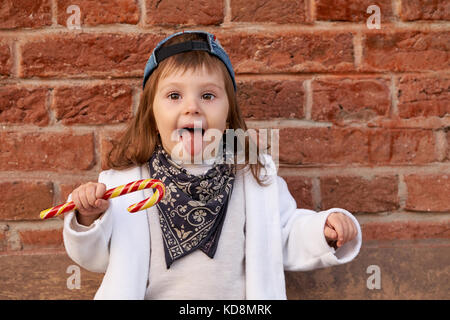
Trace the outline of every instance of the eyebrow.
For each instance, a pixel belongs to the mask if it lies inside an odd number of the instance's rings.
[[[160,88],[161,90],[164,89],[169,86],[176,86],[183,87],[184,85],[184,83],[180,82],[171,82],[166,84]],[[219,89],[222,89],[222,87],[213,82],[203,82],[205,83],[200,83],[200,85],[198,86],[204,87],[209,86],[213,86]]]

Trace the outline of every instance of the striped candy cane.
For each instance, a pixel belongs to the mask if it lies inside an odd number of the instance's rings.
[[[130,206],[126,209],[132,213],[149,208],[159,202],[163,197],[165,193],[165,188],[162,182],[156,179],[145,179],[132,182],[106,191],[102,198],[106,200],[124,195],[130,193],[141,190],[151,188],[155,190],[152,196],[136,204]],[[42,219],[46,219],[54,217],[66,212],[76,209],[74,202],[71,201],[42,211],[41,210],[40,217]]]

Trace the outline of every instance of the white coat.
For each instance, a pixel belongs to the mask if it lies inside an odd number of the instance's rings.
[[[296,202],[290,194],[284,180],[276,175],[273,161],[267,157],[269,171],[270,185],[263,187],[259,186],[249,170],[243,174],[246,214],[245,266],[246,299],[286,299],[284,270],[295,271],[305,271],[349,262],[358,255],[362,242],[361,231],[358,221],[345,209],[335,208],[319,212],[297,208]],[[73,218],[73,212],[66,215],[63,232],[64,244],[69,257],[81,266],[89,271],[106,273],[94,299],[143,299],[145,295],[150,263],[150,234],[146,211],[142,211],[132,214],[127,211],[128,206],[151,196],[151,190],[147,189],[111,199],[109,208],[100,219],[95,220],[93,228],[79,233],[71,228],[70,222]],[[323,232],[325,223],[328,215],[333,212],[341,212],[351,217],[358,229],[357,237],[336,250],[327,245]],[[104,183],[108,189],[141,179],[149,179],[148,166],[144,165],[124,170],[108,170],[100,173],[99,182]]]

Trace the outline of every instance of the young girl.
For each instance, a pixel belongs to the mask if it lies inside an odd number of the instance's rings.
[[[90,182],[75,189],[69,197],[78,209],[65,216],[63,236],[67,253],[77,263],[90,271],[106,273],[95,299],[286,299],[284,270],[305,271],[349,262],[358,254],[361,244],[361,231],[357,221],[347,210],[335,208],[320,212],[297,208],[284,180],[273,173],[274,163],[269,155],[260,155],[256,163],[250,161],[248,144],[244,144],[245,164],[223,160],[227,150],[226,139],[208,139],[206,134],[212,130],[221,134],[230,130],[247,130],[236,100],[236,83],[230,60],[214,35],[199,31],[184,31],[169,36],[157,45],[149,59],[144,74],[144,90],[137,114],[119,142],[109,154],[108,164],[112,169],[100,173],[98,183]],[[101,198],[107,189],[137,180],[155,178],[162,180],[166,189],[165,197],[156,205],[144,211],[132,214],[125,209],[129,206],[152,195],[147,189],[107,201]],[[217,149],[226,152],[206,153],[207,149]],[[202,155],[200,163],[192,161],[197,155]]]

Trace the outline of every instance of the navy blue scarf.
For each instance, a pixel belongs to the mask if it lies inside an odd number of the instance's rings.
[[[176,260],[198,249],[213,258],[216,251],[232,190],[235,177],[232,164],[214,164],[212,168],[202,175],[191,175],[183,168],[172,160],[161,146],[158,145],[149,161],[149,165],[151,177],[160,180],[164,183],[166,191],[164,198],[157,204],[161,226],[167,269]]]

